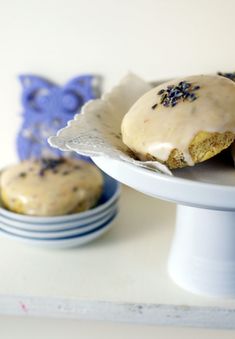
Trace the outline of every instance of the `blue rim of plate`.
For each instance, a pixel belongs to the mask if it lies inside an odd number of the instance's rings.
[[[45,241],[45,243],[48,242],[61,241],[72,240],[70,239],[81,238],[90,235],[99,231],[107,227],[116,217],[118,213],[117,212],[113,214],[111,218],[101,225],[92,230],[88,231],[78,235],[75,235],[67,237],[51,238],[52,239],[46,238],[36,238],[24,236],[17,235],[13,233],[6,231],[0,228],[0,234],[2,233],[15,238],[15,239],[19,238],[17,239],[31,240],[32,242],[36,242]]]
[[[67,229],[71,229],[81,227],[85,227],[103,218],[118,204],[119,198],[117,198],[111,202],[113,203],[111,204],[103,210],[96,214],[82,219],[78,219],[61,222],[49,223],[28,223],[7,217],[0,214],[0,222],[8,224],[10,228],[11,227],[27,230],[29,230],[28,228],[24,228],[25,225],[27,225],[31,228],[36,227],[45,228],[52,227],[52,229],[47,231],[53,231],[53,227],[57,227],[55,226],[62,227],[64,224],[64,228],[61,228],[61,230]],[[81,224],[82,221],[84,223],[80,226],[75,224]],[[10,224],[13,222],[15,225]],[[41,231],[39,230],[32,230],[35,231]]]
[[[46,235],[46,234],[51,233],[60,233],[68,231],[78,230],[84,229],[95,224],[101,224],[103,219],[105,223],[109,218],[109,217],[115,213],[118,214],[119,210],[118,206],[117,206],[110,211],[104,216],[92,222],[85,224],[81,226],[75,226],[70,228],[66,228],[57,230],[34,230],[17,227],[12,226],[6,222],[4,222],[0,221],[0,230],[2,226],[2,225],[13,230],[20,231],[37,234],[38,233],[42,233]],[[42,227],[44,226],[46,225],[42,225]],[[16,234],[17,236],[19,235],[17,234]]]
[[[97,205],[91,209],[83,212],[65,215],[59,216],[50,216],[46,217],[36,216],[32,216],[14,213],[0,206],[0,215],[19,221],[26,223],[44,224],[45,223],[55,224],[62,223],[78,219],[81,220],[94,215],[100,213],[109,206],[113,203],[113,201],[119,197],[121,189],[120,188],[121,186],[119,182],[114,179],[103,172],[102,172],[104,179],[104,187],[103,192],[99,201]]]

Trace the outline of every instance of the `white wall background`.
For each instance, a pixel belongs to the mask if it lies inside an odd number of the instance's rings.
[[[212,73],[218,70],[235,71],[235,26],[234,21],[235,1],[229,0],[97,0],[0,0],[0,112],[1,116],[0,131],[0,165],[13,161],[15,157],[14,136],[19,124],[20,102],[19,104],[20,87],[16,77],[19,73],[28,72],[36,73],[47,76],[56,81],[63,83],[73,76],[82,72],[93,72],[105,76],[105,89],[111,86],[130,69],[149,80],[207,72]]]

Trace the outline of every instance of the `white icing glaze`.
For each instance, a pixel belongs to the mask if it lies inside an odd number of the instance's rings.
[[[152,89],[137,100],[125,116],[122,122],[122,132],[123,142],[131,149],[139,154],[144,161],[146,152],[163,161],[167,160],[172,150],[176,148],[183,152],[185,160],[189,165],[193,165],[193,161],[189,153],[188,147],[193,138],[201,131],[214,132],[223,132],[230,131],[235,133],[235,85],[232,81],[220,76],[198,75],[170,81]],[[166,89],[168,85],[176,85],[181,81],[185,81],[189,82],[195,86],[199,85],[200,89],[195,92],[198,98],[192,102],[186,100],[178,102],[176,106],[172,107],[164,107],[160,102],[161,96],[156,94],[162,89]],[[157,103],[155,110],[151,107]]]
[[[170,154],[173,147],[174,146],[170,143],[164,142],[160,143],[156,142],[157,143],[153,143],[148,146],[148,153],[154,155],[158,156],[162,161],[166,161],[168,158]]]
[[[65,162],[57,166],[54,173],[50,168],[45,171],[43,176],[38,175],[42,164],[34,161],[26,161],[10,167],[3,171],[1,178],[1,194],[8,208],[14,211],[19,209],[19,212],[30,215],[39,215],[43,216],[57,215],[61,215],[86,209],[90,208],[95,204],[101,193],[103,182],[103,177],[100,171],[93,165],[80,160],[67,159]]]

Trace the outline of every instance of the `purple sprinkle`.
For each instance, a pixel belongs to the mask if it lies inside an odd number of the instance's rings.
[[[166,90],[162,89],[157,94],[161,96],[160,100],[160,104],[161,104],[165,107],[169,107],[169,106],[173,107],[180,101],[185,101],[186,99],[190,101],[191,102],[197,99],[197,96],[193,92],[201,88],[197,85],[193,87],[191,83],[185,81],[181,81],[178,85],[168,85]],[[158,105],[156,104],[152,106],[152,110],[153,109]]]

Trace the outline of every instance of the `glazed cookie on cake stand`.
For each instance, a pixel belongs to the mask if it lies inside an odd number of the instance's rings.
[[[95,163],[106,173],[123,183],[147,195],[176,203],[177,207],[176,228],[168,263],[168,271],[173,280],[182,287],[192,292],[219,297],[235,297],[235,174],[234,167],[229,163],[218,160],[214,158],[194,166],[175,170],[173,174],[162,164],[156,161],[142,161],[136,160],[122,141],[120,137],[121,123],[125,114],[139,97],[151,89],[150,85],[141,79],[131,74],[121,81],[120,85],[114,88],[111,92],[106,94],[101,100],[96,100],[84,107],[83,114],[75,118],[66,128],[59,132],[57,136],[50,139],[52,145],[63,150],[72,150],[85,155],[91,155]],[[106,124],[101,123],[105,120]]]

